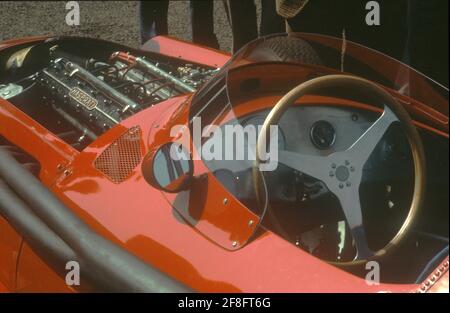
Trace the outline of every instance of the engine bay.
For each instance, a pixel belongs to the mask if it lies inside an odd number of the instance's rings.
[[[160,55],[138,51],[132,51],[128,48],[105,42],[101,49],[94,47],[104,42],[86,39],[53,39],[40,44],[23,47],[1,55],[0,64],[5,70],[1,72],[0,96],[12,103],[59,137],[80,151],[106,131],[128,117],[169,98],[193,92],[216,72],[216,69],[188,63]]]

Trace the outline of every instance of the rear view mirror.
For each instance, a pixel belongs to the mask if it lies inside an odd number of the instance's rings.
[[[174,193],[188,189],[193,176],[193,163],[189,152],[181,144],[175,143],[166,143],[147,155],[144,159],[142,166],[143,176],[148,183],[154,187],[163,191]]]

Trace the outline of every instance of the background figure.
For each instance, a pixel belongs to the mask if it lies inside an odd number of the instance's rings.
[[[286,31],[299,32],[315,33],[337,37],[342,37],[343,23],[344,23],[342,13],[343,9],[340,7],[349,0],[343,1],[315,0],[308,1],[294,0],[277,0],[277,12],[286,19]]]
[[[151,1],[138,1],[138,10],[140,27],[141,45],[153,37],[159,35],[168,35],[168,12],[169,0],[153,0]]]
[[[218,49],[219,45],[218,41],[214,33],[214,1],[192,0],[190,2],[192,33],[193,42],[203,45]]]
[[[291,31],[316,33],[336,37],[342,37],[344,28],[346,39],[380,51],[393,57],[399,60],[405,60],[407,52],[407,38],[408,34],[407,25],[407,0],[386,1],[378,0],[380,7],[380,25],[366,25],[366,16],[369,11],[365,9],[366,2],[358,0],[335,1],[323,0],[312,0],[307,2],[299,13],[294,17],[286,20]],[[278,0],[279,3],[290,1]]]
[[[365,9],[365,1],[355,0],[346,0],[346,5],[342,7],[345,10],[340,13],[345,15],[344,24],[347,39],[358,43],[384,53],[400,61],[406,62],[409,57],[409,52],[407,44],[408,34],[408,0],[377,0],[380,7],[380,25],[367,25],[366,20],[366,16],[369,11]]]
[[[342,33],[345,28],[346,39],[363,45],[384,53],[407,64],[448,87],[448,0],[378,0],[380,8],[380,25],[366,25],[366,16],[369,11],[365,7],[366,1],[354,0],[339,1],[319,0],[309,0],[296,16],[286,19],[288,31],[317,33],[337,37],[342,37]],[[284,3],[287,7],[291,2],[301,3],[303,0],[277,0],[277,9]],[[283,12],[278,11],[283,17]]]
[[[260,36],[264,36],[277,33],[283,33],[286,31],[285,22],[281,16],[277,14],[276,9],[276,5],[275,0],[261,0],[261,11],[260,32]]]
[[[233,36],[233,48],[232,46],[233,53],[239,50],[242,46],[258,37],[257,25],[256,10],[256,6],[253,0],[228,0],[226,7],[228,11],[228,16],[229,18]]]
[[[409,30],[408,45],[410,53],[410,63],[412,67],[438,81],[438,82],[448,86],[449,80],[449,61],[448,57],[449,53],[448,35],[449,37],[448,18],[448,0],[410,0],[409,17],[409,21],[408,26]]]
[[[300,12],[293,18],[287,19],[287,23],[292,31],[316,33],[336,37],[342,37],[344,28],[346,39],[363,45],[385,53],[399,60],[405,60],[407,37],[408,33],[407,28],[407,0],[386,1],[378,0],[380,7],[380,25],[366,25],[366,16],[369,11],[365,9],[366,2],[358,0],[335,1],[323,0],[312,0],[307,2]],[[279,3],[288,1],[277,0]]]

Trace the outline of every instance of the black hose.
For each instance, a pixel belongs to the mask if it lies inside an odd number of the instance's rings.
[[[176,281],[167,275],[152,267],[120,247],[100,236],[74,214],[39,181],[22,167],[19,163],[0,147],[0,176],[9,187],[21,196],[22,200],[27,203],[36,215],[58,236],[74,251],[77,257],[85,262],[93,276],[100,281],[107,278],[115,290],[127,292],[192,292],[192,290]]]
[[[71,261],[77,261],[82,271],[80,278],[81,283],[80,287],[71,286],[81,290],[90,290],[92,286],[99,291],[115,291],[114,286],[110,285],[108,280],[102,279],[101,281],[95,277],[88,267],[65,242],[50,229],[46,224],[42,222],[24,202],[9,187],[1,178],[0,181],[0,216],[3,216],[8,222],[22,237],[29,245],[34,252],[61,277],[65,277],[67,273],[66,264]],[[85,281],[89,284],[86,289]]]
[[[38,255],[43,257],[48,264],[59,273],[62,273],[66,263],[69,261],[79,261],[73,250],[43,223],[31,210],[6,184],[1,178],[0,181],[0,216],[3,216],[8,222],[29,244],[33,248],[35,252],[39,251]]]

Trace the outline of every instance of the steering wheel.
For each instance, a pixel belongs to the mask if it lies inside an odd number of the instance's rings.
[[[253,178],[257,187],[261,185],[263,177],[259,172],[259,165],[264,162],[260,157],[269,145],[270,135],[269,130],[271,125],[276,125],[281,117],[294,102],[304,95],[318,93],[326,89],[341,90],[346,89],[360,92],[378,98],[384,106],[384,111],[378,119],[345,151],[338,151],[326,156],[315,156],[289,151],[278,151],[278,162],[305,174],[322,181],[327,187],[338,199],[355,243],[356,257],[348,263],[354,264],[385,255],[396,247],[405,236],[410,228],[416,216],[424,195],[425,169],[425,159],[422,141],[407,112],[389,93],[370,81],[357,77],[345,75],[329,75],[313,79],[298,85],[278,101],[267,117],[263,125],[258,139]],[[412,152],[415,174],[413,197],[406,219],[394,237],[381,250],[373,251],[369,248],[362,216],[362,206],[360,201],[359,188],[361,183],[364,165],[379,142],[389,127],[393,122],[399,122],[403,127]]]

